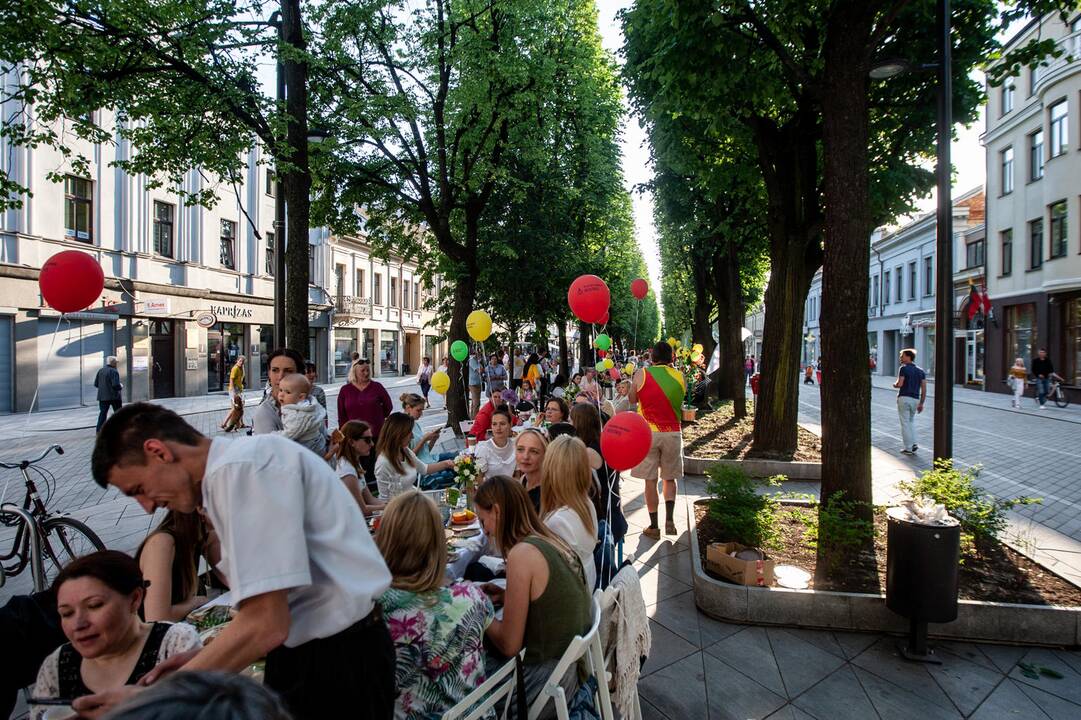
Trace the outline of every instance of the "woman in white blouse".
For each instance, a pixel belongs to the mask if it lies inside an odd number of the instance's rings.
[[[340,429],[341,436],[338,444],[332,444],[331,460],[336,469],[336,473],[352,494],[365,516],[370,516],[375,512],[384,508],[386,502],[375,499],[366,485],[358,479],[364,477],[363,459],[372,453],[375,440],[370,426],[366,421],[352,420],[345,423]]]
[[[492,437],[478,444],[475,453],[477,459],[484,462],[486,466],[485,477],[493,477],[499,475],[513,477],[516,465],[515,448],[515,441],[510,437],[512,424],[510,412],[506,408],[502,407],[492,411],[490,429]]]
[[[416,457],[411,448],[414,419],[403,412],[394,412],[384,422],[378,438],[375,472],[380,500],[386,502],[395,496],[416,485],[418,476],[434,473],[453,467],[453,460],[439,461],[427,464]]]
[[[597,543],[598,526],[596,512],[589,496],[592,478],[586,446],[578,439],[569,435],[561,435],[550,442],[542,465],[541,498],[541,517],[548,528],[568,544],[575,552],[581,561],[587,590],[591,593],[596,583],[596,569],[593,557],[593,551]]]
[[[159,663],[173,656],[202,647],[196,628],[183,623],[156,622],[148,623],[141,621],[138,614],[145,592],[143,576],[136,561],[124,553],[106,550],[93,553],[74,560],[62,569],[53,583],[62,629],[69,641],[48,656],[40,668],[31,697],[69,700],[134,685]],[[44,716],[49,706],[31,705],[31,717],[35,720]],[[17,652],[18,648],[8,648],[7,652]]]

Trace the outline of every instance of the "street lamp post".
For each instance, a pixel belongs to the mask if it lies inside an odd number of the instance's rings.
[[[954,354],[953,349],[953,242],[950,145],[952,132],[952,99],[950,17],[951,7],[950,0],[937,0],[938,65],[937,120],[937,196],[936,251],[938,266],[936,281],[935,372],[934,423],[934,441],[933,454],[935,459],[952,458],[952,422]]]

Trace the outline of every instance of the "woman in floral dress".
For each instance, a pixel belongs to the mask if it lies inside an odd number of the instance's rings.
[[[402,720],[426,720],[439,718],[485,680],[483,636],[494,617],[494,609],[486,594],[477,586],[468,582],[445,583],[447,553],[443,523],[435,501],[412,489],[392,499],[388,504],[378,531],[376,541],[393,576],[391,587],[381,598],[382,609],[395,646],[397,659],[396,682],[399,692],[395,707],[395,718]]]

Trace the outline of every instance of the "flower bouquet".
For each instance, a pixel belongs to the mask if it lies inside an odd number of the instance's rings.
[[[455,474],[454,487],[448,490],[447,499],[450,506],[465,506],[471,509],[474,489],[487,469],[485,461],[467,453],[461,453],[453,460],[453,469]]]
[[[686,389],[686,394],[683,407],[687,409],[694,407],[689,403],[694,396],[695,388],[705,375],[706,360],[703,353],[703,346],[697,343],[689,347],[683,346],[676,338],[669,338],[668,343],[673,347],[673,367],[683,375]],[[687,413],[685,412],[685,419],[693,419],[693,417],[686,417]]]

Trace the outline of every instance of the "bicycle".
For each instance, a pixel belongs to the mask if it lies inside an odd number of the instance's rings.
[[[51,512],[47,509],[55,479],[48,471],[35,466],[54,450],[59,455],[65,453],[60,445],[52,445],[34,459],[14,462],[0,462],[0,469],[18,469],[22,474],[26,492],[21,506],[3,500],[7,491],[7,483],[0,498],[0,525],[17,528],[11,550],[6,554],[0,554],[0,587],[11,577],[19,575],[29,563],[36,593],[46,589],[61,568],[69,561],[87,553],[107,549],[99,537],[84,523],[73,518]],[[31,476],[32,470],[45,484],[46,495],[43,500],[37,484]]]
[[[1061,381],[1053,377],[1049,381],[1049,386],[1047,396],[1047,400],[1053,401],[1058,408],[1065,408],[1069,405],[1070,401],[1067,395],[1061,386]],[[1038,404],[1038,389],[1036,392],[1037,402]],[[1035,387],[1036,383],[1034,380],[1031,384]]]

